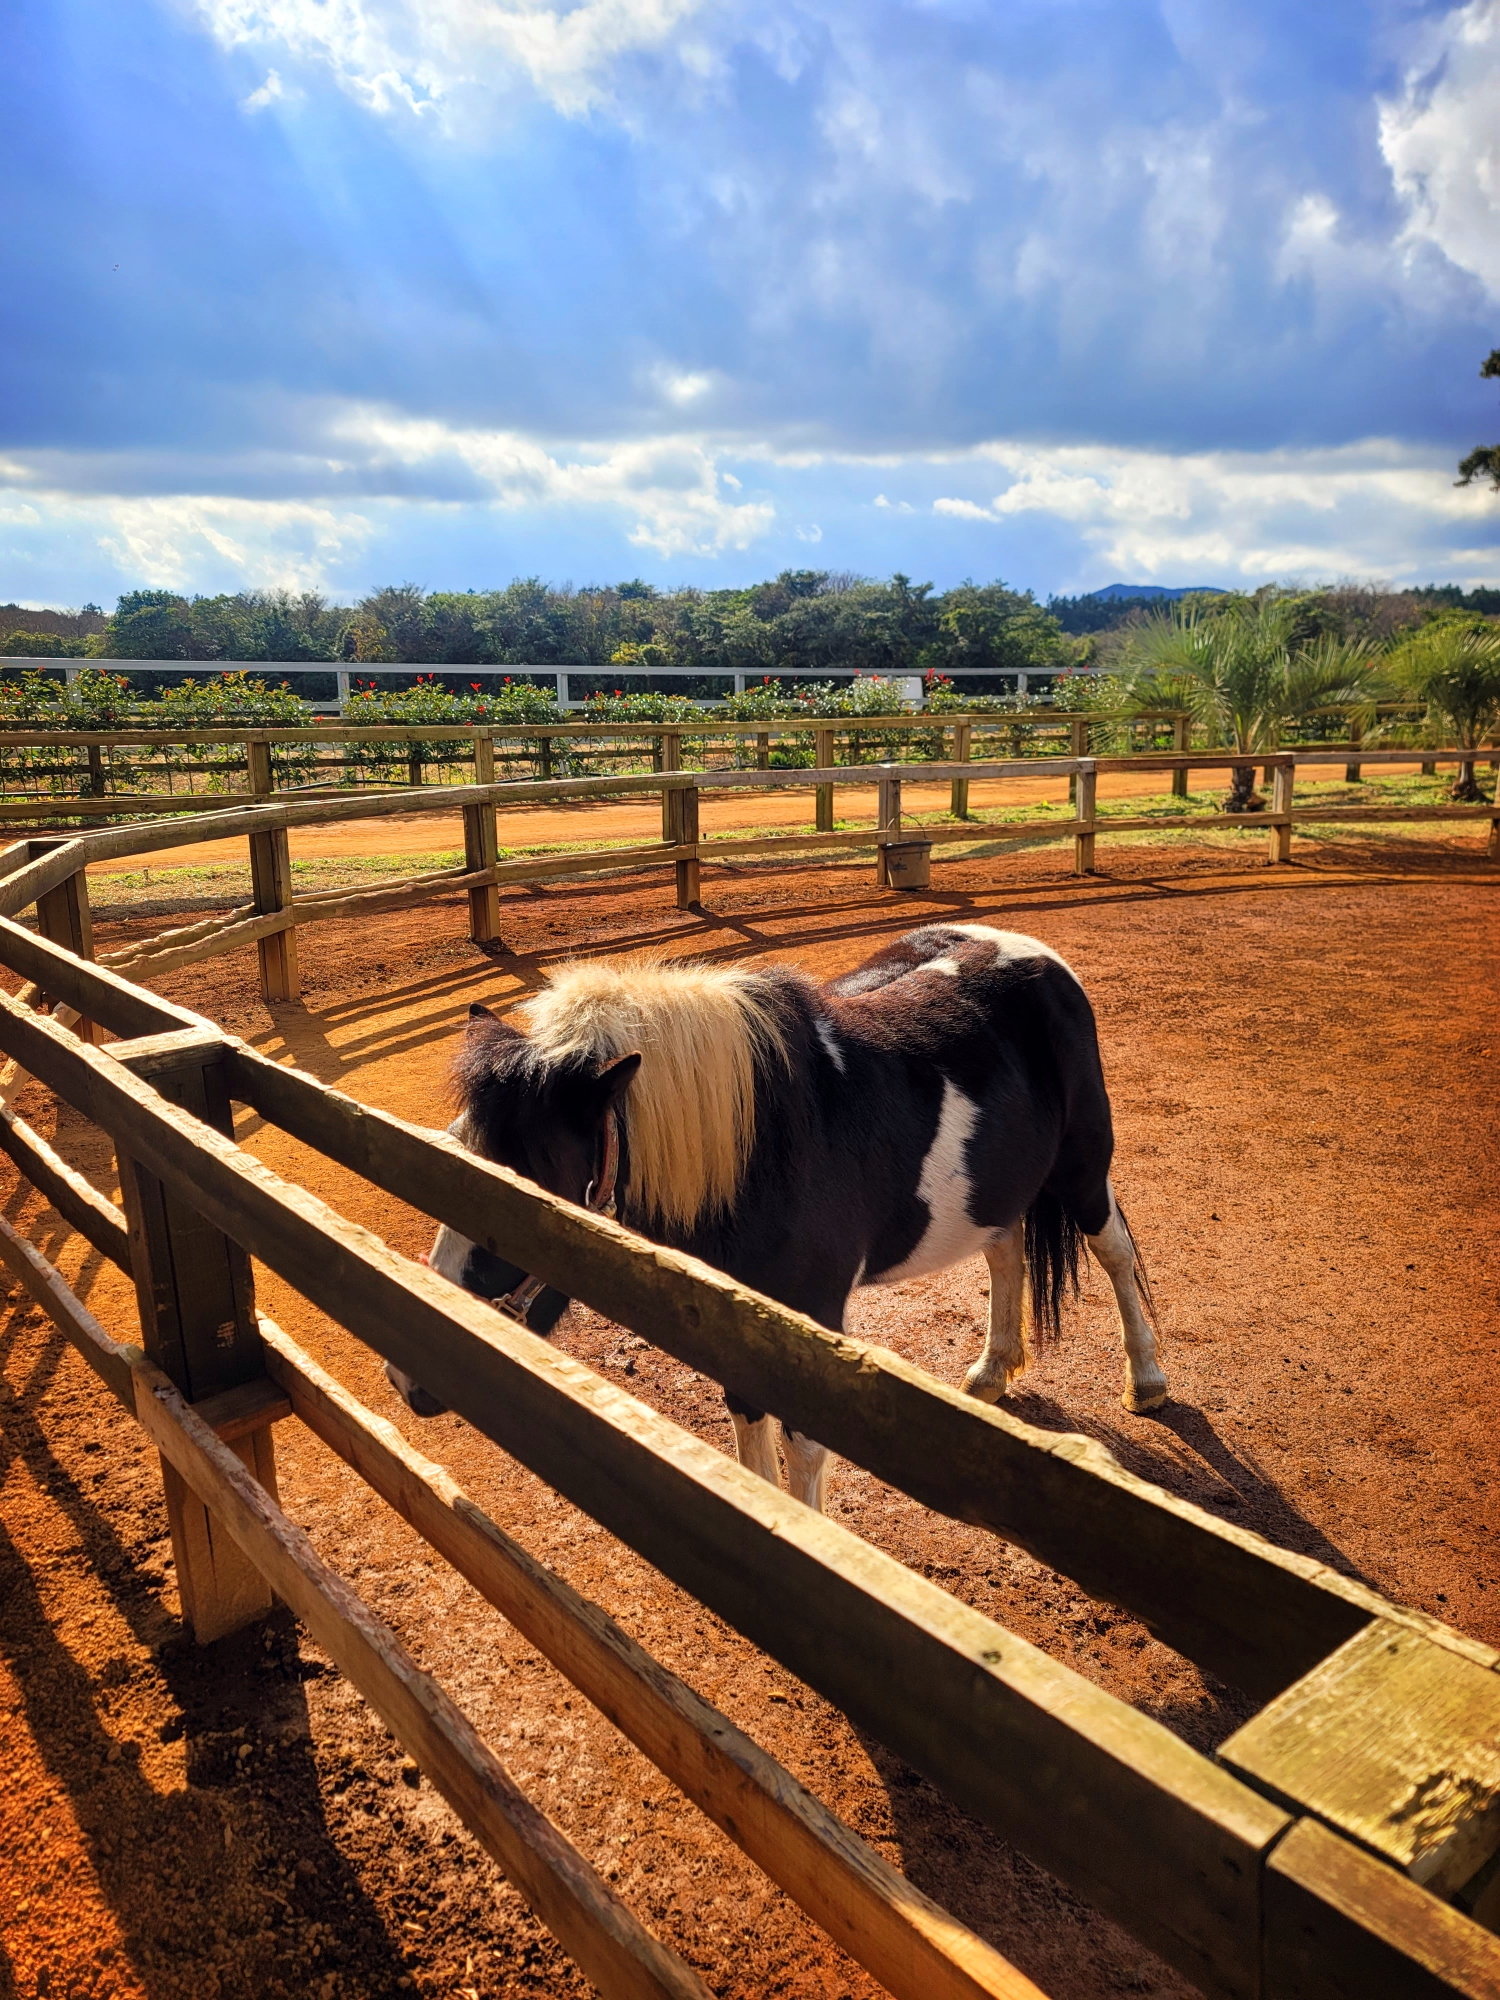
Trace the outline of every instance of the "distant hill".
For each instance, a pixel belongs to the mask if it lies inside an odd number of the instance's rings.
[[[1176,587],[1115,582],[1096,591],[1075,596],[1051,596],[1046,607],[1057,619],[1063,631],[1075,635],[1104,631],[1124,622],[1136,611],[1146,606],[1179,600],[1190,594],[1223,594],[1218,587],[1202,585]]]
[[[1131,599],[1158,599],[1177,600],[1189,594],[1224,594],[1222,587],[1202,585],[1172,587],[1115,582],[1096,591],[1086,594],[1087,599],[1107,601]]]
[[[53,635],[64,638],[82,638],[92,633],[105,631],[107,621],[105,615],[93,606],[80,611],[27,608],[11,603],[0,605],[0,639],[17,630]]]

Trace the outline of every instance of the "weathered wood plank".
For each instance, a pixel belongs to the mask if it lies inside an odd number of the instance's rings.
[[[278,917],[288,919],[258,939],[257,944],[262,998],[272,1002],[298,999],[301,991],[297,942],[292,921],[292,881],[287,827],[283,825],[250,835],[253,900],[258,918]],[[269,790],[270,778],[269,747],[251,744],[251,751],[264,748],[264,774]]]
[[[475,871],[457,870],[379,887],[297,897],[292,903],[292,914],[297,924],[374,914],[418,905],[457,893],[480,891],[494,882],[493,866]]]
[[[451,1139],[357,1104],[315,1080],[235,1044],[228,1059],[232,1091],[265,1117],[400,1198],[541,1275],[746,1397],[756,1407],[775,1409],[843,1454],[942,1513],[987,1526],[1073,1577],[1094,1595],[1127,1606],[1183,1654],[1264,1698],[1280,1692],[1388,1606],[1384,1599],[1308,1558],[1285,1552],[1129,1474],[1096,1442],[1037,1429],[939,1383],[893,1354],[818,1327],[688,1257],[651,1245],[467,1153]],[[1500,1655],[1454,1634],[1453,1641],[1492,1665]]]
[[[273,939],[300,921],[294,907],[219,925],[193,942],[157,949],[157,940],[150,940],[146,948],[130,956],[111,955],[110,967],[123,978],[138,979],[157,976]]]
[[[346,1583],[320,1560],[303,1532],[290,1523],[232,1448],[221,1443],[165,1377],[142,1361],[134,1370],[135,1413],[169,1463],[370,1703],[601,1992],[649,2000],[709,2000],[697,1976],[645,1930],[597,1873],[523,1793],[465,1716]]]
[[[1219,1760],[1292,1810],[1314,1815],[1404,1869],[1414,1880],[1447,1896],[1465,1887],[1500,1848],[1500,1675],[1436,1646],[1420,1634],[1382,1619],[1374,1621],[1221,1745]]]
[[[197,1415],[222,1441],[231,1442],[292,1415],[290,1398],[267,1374],[195,1402],[193,1406]]]
[[[83,961],[37,937],[8,918],[0,917],[0,957],[7,966],[121,1036],[137,1036],[175,1028],[203,1026],[200,1017],[156,996],[147,994],[107,967]]]
[[[1498,815],[1495,805],[1441,805],[1398,807],[1350,805],[1346,806],[1309,806],[1297,807],[1291,816],[1294,822],[1313,822],[1332,823],[1342,821],[1353,823],[1381,821],[1449,821],[1494,819]]]
[[[117,1064],[0,999],[0,1026],[44,1081],[62,1076],[119,1144],[192,1197],[207,1221],[225,1230],[318,1305],[807,1681],[990,1824],[1131,1928],[1208,1992],[1249,1998],[1257,1982],[1260,1859],[1287,1824],[1286,1816],[1173,1736],[823,1516],[815,1514],[424,1267],[408,1261],[150,1090]]]
[[[440,1467],[417,1453],[394,1427],[360,1404],[277,1327],[262,1318],[269,1368],[300,1416],[722,1829],[899,2000],[1042,2000],[1037,1988],[997,1952],[926,1897],[841,1823],[780,1764],[648,1654],[610,1618],[504,1533]]]
[[[156,933],[145,944],[138,940],[97,955],[99,963],[115,966],[127,963],[140,957],[144,950],[172,950],[210,936],[254,915],[253,905],[247,903],[187,925]]]
[[[1397,1872],[1311,1820],[1300,1821],[1270,1856],[1265,1875],[1264,2000],[1500,2000],[1500,1939]]]
[[[70,1165],[30,1125],[0,1107],[0,1145],[20,1171],[66,1221],[105,1257],[128,1272],[131,1267],[127,1224],[121,1211]]]

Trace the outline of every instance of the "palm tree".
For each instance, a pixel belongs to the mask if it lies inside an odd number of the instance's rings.
[[[1189,599],[1145,620],[1127,642],[1123,674],[1132,700],[1142,705],[1186,708],[1211,740],[1243,756],[1276,749],[1286,728],[1324,706],[1369,702],[1375,661],[1369,645],[1328,636],[1300,645],[1293,641],[1296,607],[1270,596],[1218,610]],[[1254,767],[1236,767],[1224,811],[1238,813],[1263,810],[1265,802],[1254,790]]]
[[[1478,749],[1485,734],[1500,724],[1500,628],[1443,619],[1422,628],[1395,650],[1388,663],[1392,679],[1427,703],[1429,723],[1443,723],[1460,750]],[[1463,761],[1451,795],[1456,800],[1479,802],[1484,796],[1476,781],[1474,760]]]

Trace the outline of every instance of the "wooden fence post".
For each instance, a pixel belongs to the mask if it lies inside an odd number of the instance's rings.
[[[664,841],[671,846],[696,846],[699,838],[699,789],[695,783],[663,789],[662,798]],[[700,862],[696,855],[678,859],[675,864],[676,894],[677,907],[682,910],[696,908],[700,901]]]
[[[413,787],[421,787],[424,782],[424,771],[422,751],[419,743],[414,740],[408,742],[408,782]]]
[[[87,745],[87,758],[89,777],[89,791],[91,796],[99,798],[106,796],[105,774],[101,746],[95,743]]]
[[[81,869],[56,887],[36,898],[37,929],[43,938],[86,960],[95,958],[86,870]],[[66,839],[76,836],[35,837],[27,843],[27,860],[36,860]],[[81,1018],[73,1030],[83,1040],[96,1044],[101,1038],[97,1025]]]
[[[769,732],[762,731],[756,734],[756,764],[758,769],[764,770],[769,769]]]
[[[1093,760],[1087,758],[1077,776],[1075,795],[1075,817],[1076,821],[1074,871],[1078,876],[1094,873],[1097,772]]]
[[[1179,715],[1173,719],[1173,755],[1184,756],[1189,754],[1190,746],[1191,718],[1186,715]],[[1172,771],[1171,796],[1184,798],[1188,796],[1188,771],[1184,768]]]
[[[1088,724],[1085,718],[1073,717],[1069,725],[1069,756],[1076,759],[1085,757],[1088,749]],[[1076,804],[1078,795],[1078,783],[1076,775],[1069,775],[1069,802]]]
[[[887,839],[899,838],[901,827],[901,781],[899,777],[882,777],[878,783],[878,828]],[[877,849],[877,887],[889,887],[889,876],[886,839]]]
[[[951,784],[950,809],[951,816],[958,819],[967,819],[969,815],[969,779],[956,777]],[[972,747],[972,724],[965,722],[954,725],[954,761],[964,763],[971,761]]]
[[[817,785],[815,789],[815,828],[820,832],[834,831],[834,789],[831,783]],[[815,763],[818,769],[833,768],[836,759],[835,732],[832,728],[820,728],[815,731]]]
[[[274,772],[271,753],[271,746],[268,740],[250,738],[246,744],[249,789],[253,797],[264,800],[269,798],[274,790]]]
[[[550,736],[544,735],[538,739],[539,749],[539,764],[538,775],[541,780],[549,780],[552,776],[552,740]]]
[[[485,802],[463,807],[466,873],[493,868],[499,859],[495,805]],[[485,944],[500,939],[500,923],[497,886],[492,883],[469,888],[469,935],[474,943]],[[495,783],[493,735],[487,732],[474,738],[476,785],[488,785]]]
[[[281,827],[250,834],[253,901],[255,915],[266,915],[292,909],[292,888],[287,829]],[[295,928],[290,928],[257,941],[262,996],[268,1001],[294,1000],[300,997],[300,979]]]
[[[271,1424],[290,1404],[267,1378],[255,1311],[252,1268],[247,1255],[122,1150],[118,1160],[144,1348],[272,1496],[277,1496]],[[258,1571],[165,1459],[161,1462],[182,1609],[201,1645],[262,1617],[271,1609],[272,1593]],[[109,1052],[173,1103],[232,1137],[233,1118],[223,1067],[224,1045],[218,1034],[191,1029],[112,1044]]]
[[[681,740],[679,732],[663,732],[657,739],[659,754],[656,767],[661,772],[678,771],[681,767]],[[673,841],[672,793],[664,789],[662,796],[662,837],[664,841]]]
[[[1292,809],[1295,768],[1293,759],[1287,758],[1275,764],[1273,771],[1272,813],[1279,823],[1272,825],[1268,832],[1268,860],[1273,864],[1290,862],[1292,829],[1289,815]]]
[[[1349,740],[1351,749],[1357,749],[1362,740],[1362,726],[1358,718],[1351,717],[1349,724]],[[1361,782],[1361,764],[1357,761],[1346,764],[1344,774],[1344,781],[1351,784]]]

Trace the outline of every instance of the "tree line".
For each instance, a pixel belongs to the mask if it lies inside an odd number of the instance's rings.
[[[662,591],[638,579],[610,586],[558,587],[527,577],[498,590],[430,593],[412,584],[384,587],[346,606],[312,592],[262,591],[195,597],[153,588],[122,594],[113,612],[31,613],[0,606],[0,655],[212,663],[225,660],[421,668],[445,678],[446,668],[611,668],[636,678],[668,666],[710,676],[736,672],[759,678],[795,668],[828,674],[932,675],[957,683],[976,669],[1055,674],[1082,666],[1112,667],[1140,623],[1164,607],[1148,598],[1052,597],[1044,603],[1001,582],[963,583],[942,593],[898,573],[883,582],[829,571],[798,570],[740,589]],[[1444,614],[1500,615],[1500,590],[1442,585],[1398,592],[1360,586],[1203,593],[1180,601],[1213,617],[1272,600],[1282,608],[1299,643],[1328,636],[1383,644]]]

